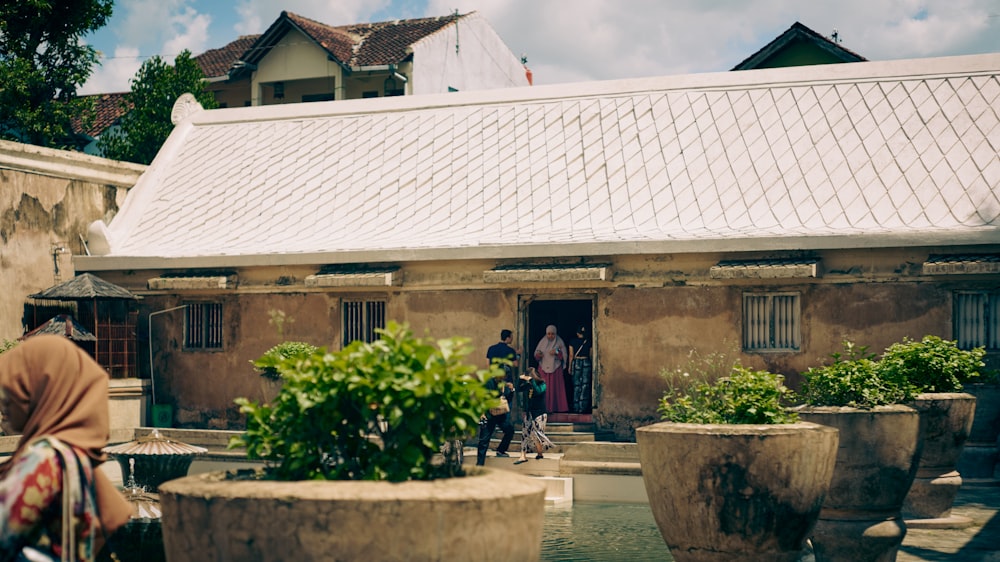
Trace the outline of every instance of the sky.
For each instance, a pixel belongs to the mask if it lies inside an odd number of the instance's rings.
[[[143,61],[156,54],[169,62],[185,48],[195,55],[224,45],[242,35],[261,33],[285,10],[331,25],[436,16],[476,11],[490,23],[514,54],[526,56],[537,85],[612,79],[726,71],[768,43],[798,21],[824,36],[838,35],[842,46],[872,61],[1000,52],[1000,0],[457,0],[236,0],[231,2],[204,0],[116,0],[110,24],[83,39],[102,53],[101,64],[79,92],[83,94],[129,91],[129,82]]]

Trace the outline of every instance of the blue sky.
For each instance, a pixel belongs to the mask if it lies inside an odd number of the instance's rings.
[[[994,0],[478,0],[240,0],[229,2],[201,0],[117,0],[110,24],[85,40],[103,52],[102,64],[84,87],[82,93],[128,91],[129,80],[147,57],[158,54],[168,60],[186,48],[196,54],[225,44],[241,35],[263,32],[284,9],[331,25],[465,13],[477,11],[486,18],[515,54],[525,54],[537,84],[543,84],[728,70],[798,21],[828,37],[836,29],[844,46],[871,60],[881,60],[1000,52],[1000,2]]]

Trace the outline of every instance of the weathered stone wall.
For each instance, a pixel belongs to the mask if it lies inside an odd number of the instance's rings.
[[[607,256],[611,280],[525,283],[485,283],[483,273],[496,265],[491,261],[401,263],[395,275],[399,284],[382,288],[304,287],[303,278],[317,271],[317,266],[248,268],[232,272],[240,280],[234,289],[184,291],[182,295],[146,289],[146,282],[164,271],[101,272],[101,277],[142,294],[139,331],[145,337],[147,315],[189,302],[210,300],[223,303],[226,328],[222,352],[182,351],[184,315],[181,309],[153,317],[152,343],[157,401],[175,405],[177,426],[191,428],[238,429],[244,423],[232,400],[237,397],[268,398],[278,389],[253,371],[248,362],[282,340],[298,340],[340,348],[343,298],[383,298],[387,301],[386,318],[409,323],[416,335],[469,337],[473,347],[470,362],[483,367],[486,348],[496,342],[501,328],[515,330],[515,345],[523,346],[531,299],[558,302],[558,297],[592,299],[595,359],[595,422],[621,439],[633,439],[635,427],[655,421],[657,401],[668,385],[660,373],[665,369],[691,369],[692,357],[713,355],[787,375],[791,387],[798,387],[802,371],[828,360],[848,339],[877,353],[893,342],[933,334],[950,338],[953,291],[995,288],[1000,275],[924,276],[920,264],[941,249],[900,248],[875,251],[828,251],[819,256],[822,269],[817,278],[715,279],[708,271],[726,255]],[[801,349],[794,352],[741,353],[742,294],[746,291],[797,292],[801,302]],[[274,311],[284,311],[286,321],[281,336],[270,322]],[[144,354],[139,364],[149,364]]]
[[[98,219],[108,221],[114,216],[128,191],[145,167],[66,151],[54,150],[0,140],[0,288],[0,339],[13,339],[23,334],[22,318],[26,297],[75,276],[71,255],[85,253],[84,243],[89,223]]]

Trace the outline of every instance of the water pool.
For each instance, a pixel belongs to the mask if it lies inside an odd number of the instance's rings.
[[[632,504],[585,502],[575,502],[571,509],[550,507],[546,508],[541,560],[551,562],[590,561],[615,561],[626,560],[630,562],[673,560],[657,527],[648,504]]]

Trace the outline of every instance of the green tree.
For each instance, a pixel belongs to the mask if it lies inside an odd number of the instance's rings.
[[[192,93],[204,108],[210,109],[218,106],[213,94],[205,90],[204,74],[191,56],[190,51],[185,50],[176,57],[173,67],[157,55],[146,61],[131,80],[131,90],[122,102],[126,107],[133,106],[123,117],[119,129],[108,132],[101,136],[98,145],[105,157],[149,165],[173,128],[171,115],[175,101],[184,93]]]
[[[79,116],[86,122],[92,112],[92,103],[76,96],[77,88],[85,82],[98,60],[98,53],[93,47],[82,42],[82,37],[104,26],[112,14],[113,0],[0,0],[0,138],[44,146],[63,148],[71,145],[73,140],[72,119]]]

